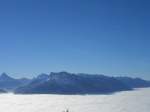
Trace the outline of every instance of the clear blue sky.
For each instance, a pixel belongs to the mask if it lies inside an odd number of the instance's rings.
[[[136,77],[136,76],[150,79],[150,4],[149,0],[1,0],[0,3],[0,72],[6,72],[13,76],[18,77],[24,76],[31,77],[42,72],[48,73],[52,71],[56,72],[64,70],[77,73],[83,72],[84,73],[96,73],[110,75],[126,75]]]

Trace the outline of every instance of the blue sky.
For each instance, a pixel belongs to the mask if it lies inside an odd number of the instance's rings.
[[[150,13],[149,0],[85,0],[1,0],[0,3],[0,72],[6,72],[13,76],[18,77],[26,76],[31,77],[43,72],[48,73],[52,71],[56,72],[64,70],[70,72],[81,73],[79,72],[88,73],[96,73],[110,75],[125,75],[135,77],[142,77],[146,79],[150,79]]]

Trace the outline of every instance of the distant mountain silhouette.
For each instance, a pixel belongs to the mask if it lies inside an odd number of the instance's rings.
[[[14,89],[20,86],[22,86],[30,82],[30,80],[25,78],[19,79],[15,79],[9,76],[5,73],[2,73],[0,76],[0,89],[9,90],[9,91]]]
[[[150,81],[147,81],[139,78],[121,77],[113,77],[101,75],[93,74],[82,74],[84,73],[77,74],[65,72],[61,72],[55,73],[56,72],[52,72],[49,74],[45,74],[43,73],[32,79],[23,78],[19,79],[16,79],[9,76],[5,73],[2,73],[0,76],[0,93],[4,93],[7,91],[12,91],[17,94],[105,94],[120,91],[133,90],[134,88],[149,87],[150,87]]]
[[[16,93],[31,94],[38,93],[43,94],[47,93],[46,94],[50,93],[53,94],[98,94],[114,92],[117,91],[129,90],[133,89],[131,88],[125,84],[118,80],[112,77],[109,77],[101,75],[97,75],[73,74],[65,72],[53,73],[53,72],[49,75],[41,75],[34,79],[33,80],[31,83],[25,86],[17,88],[15,91]]]
[[[132,88],[139,88],[146,87],[150,87],[150,81],[148,81],[138,78],[122,77],[116,77],[116,79],[120,80],[122,82]]]

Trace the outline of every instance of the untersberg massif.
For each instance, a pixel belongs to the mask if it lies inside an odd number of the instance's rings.
[[[41,74],[39,75],[35,78],[31,79],[23,78],[19,79],[15,79],[11,77],[4,73],[0,75],[0,93],[12,92],[18,94],[107,94],[115,92],[122,91],[132,90],[135,88],[150,87],[150,81],[147,81],[139,78],[121,77],[112,77],[101,75],[97,75],[93,74],[89,75],[90,74],[85,74],[79,73],[81,74],[75,74],[66,72],[62,72],[56,73],[52,72],[48,75],[49,74]]]

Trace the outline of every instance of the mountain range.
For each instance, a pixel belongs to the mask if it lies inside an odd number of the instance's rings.
[[[16,79],[9,76],[5,73],[1,74],[0,79],[0,93],[2,93],[8,91],[15,92],[13,93],[20,94],[105,94],[119,91],[123,91],[132,90],[135,88],[137,88],[150,87],[150,81],[144,80],[139,78],[121,77],[112,77],[103,75],[91,74],[82,74],[84,73],[77,74],[65,72],[61,72],[55,73],[56,72],[52,72],[49,74],[41,74],[36,77],[32,79],[23,78],[19,79]]]

